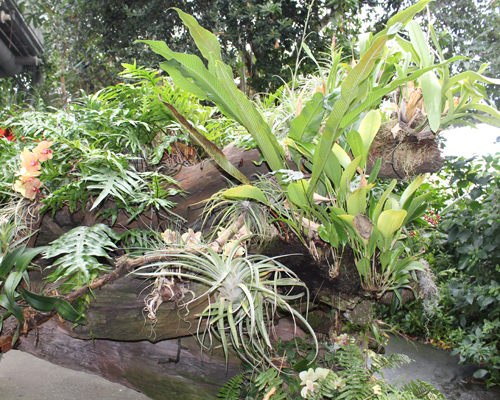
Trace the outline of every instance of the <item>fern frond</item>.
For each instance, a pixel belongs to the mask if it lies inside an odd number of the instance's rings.
[[[218,395],[218,399],[234,400],[238,400],[241,393],[241,387],[245,374],[246,373],[240,373],[234,377],[225,385],[221,389]]]
[[[111,239],[118,240],[119,236],[111,229],[103,224],[97,224],[91,227],[82,226],[73,229],[54,241],[44,254],[45,259],[59,257],[50,268],[57,266],[57,268],[47,279],[51,281],[56,281],[63,280],[65,287],[63,291],[89,284],[91,280],[95,279],[100,271],[109,269],[98,261],[97,257],[110,258],[107,252],[112,250],[117,247]]]
[[[444,396],[431,384],[417,379],[417,382],[411,381],[407,384],[402,387],[402,390],[409,392],[413,395],[415,399],[421,399],[428,400],[432,399],[439,400],[444,400]]]

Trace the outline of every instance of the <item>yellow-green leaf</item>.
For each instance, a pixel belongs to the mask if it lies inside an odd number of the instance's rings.
[[[407,213],[405,210],[386,210],[381,213],[378,220],[377,225],[379,232],[383,235],[386,240],[392,238],[392,236],[402,225],[406,217]]]
[[[233,187],[223,192],[223,196],[233,198],[244,198],[257,200],[267,204],[267,200],[262,191],[258,188],[254,186],[250,185],[243,185],[241,186]]]

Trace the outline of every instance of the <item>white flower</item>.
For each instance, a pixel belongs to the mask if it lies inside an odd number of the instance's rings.
[[[299,378],[302,380],[301,385],[304,385],[309,381],[315,382],[318,378],[318,376],[311,367],[307,371],[303,371],[299,373]]]
[[[319,368],[316,368],[315,372],[318,377],[318,378],[325,379],[331,371],[328,369],[317,367]]]
[[[372,387],[374,394],[375,395],[383,394],[382,393],[382,389],[380,385],[376,385]]]
[[[315,385],[311,380],[307,380],[309,381],[305,382],[305,386],[302,388],[301,392],[301,396],[306,399],[310,390],[311,394],[315,392]],[[312,370],[311,368],[310,370]]]

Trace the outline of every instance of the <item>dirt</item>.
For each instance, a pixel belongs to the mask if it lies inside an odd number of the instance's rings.
[[[351,249],[346,247],[341,260],[338,277],[332,278],[330,275],[330,271],[333,260],[331,254],[326,259],[324,256],[321,262],[317,262],[310,254],[308,249],[295,237],[291,236],[288,242],[278,238],[266,248],[263,250],[263,254],[271,257],[281,255],[286,255],[290,254],[291,256],[281,258],[277,260],[290,269],[306,284],[310,291],[311,297],[314,298],[320,291],[329,295],[344,294],[351,296],[358,296],[364,293],[361,286],[359,274],[354,263],[354,257]],[[319,251],[321,254],[321,245],[317,244]]]

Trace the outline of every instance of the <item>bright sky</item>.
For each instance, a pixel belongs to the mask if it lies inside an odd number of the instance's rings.
[[[500,129],[486,124],[477,124],[478,129],[467,127],[458,128],[447,130],[441,133],[446,139],[445,146],[443,150],[443,156],[462,156],[468,158],[474,155],[481,156],[491,154],[500,153],[500,143],[495,143],[497,137],[500,137]]]

